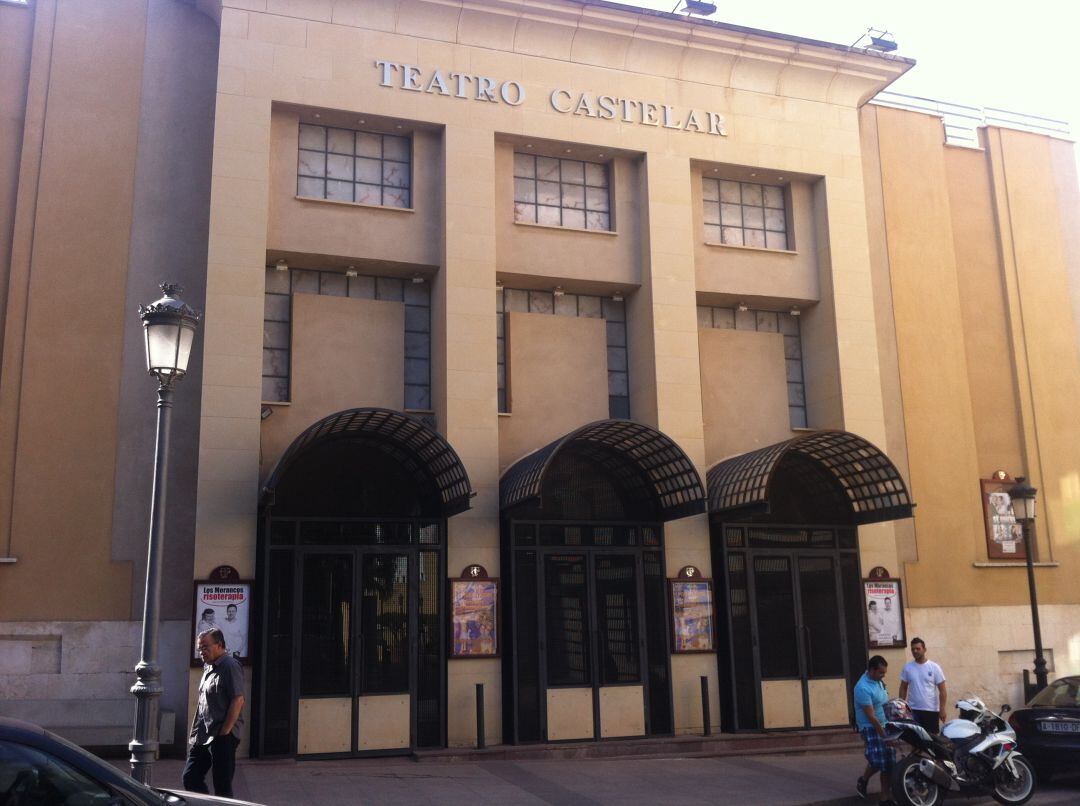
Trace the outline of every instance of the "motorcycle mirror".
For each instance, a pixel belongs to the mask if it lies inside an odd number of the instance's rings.
[[[1006,703],[1001,706],[999,713],[1003,715],[1011,711],[1012,710],[1010,705]]]

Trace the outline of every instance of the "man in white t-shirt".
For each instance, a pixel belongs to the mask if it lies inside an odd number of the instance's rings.
[[[909,642],[914,660],[906,663],[901,673],[899,694],[900,698],[906,700],[919,724],[932,734],[936,734],[939,729],[939,721],[944,722],[946,718],[947,692],[945,677],[941,668],[937,663],[927,658],[925,641],[917,636]]]

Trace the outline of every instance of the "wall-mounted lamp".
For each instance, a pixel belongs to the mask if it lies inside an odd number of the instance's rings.
[[[740,301],[737,306],[738,312],[745,312],[749,310],[748,305],[744,302]]]
[[[791,316],[797,317],[801,315],[801,311],[798,305],[793,305],[789,312]]]
[[[345,273],[348,278],[354,278],[358,276],[358,270],[353,266],[348,266]]]
[[[561,297],[565,295],[565,292],[562,286],[555,286],[552,291],[554,297]]]
[[[261,414],[260,419],[265,420],[272,416],[273,412],[272,407],[268,406],[262,406],[261,409]]]
[[[422,284],[426,282],[424,276],[418,273],[412,276],[411,281],[414,284]]]
[[[622,302],[624,299],[623,293],[620,291],[615,291],[612,295],[611,299],[616,302]]]
[[[286,260],[282,259],[278,259],[275,264],[275,269],[278,271],[289,271],[289,265]]]

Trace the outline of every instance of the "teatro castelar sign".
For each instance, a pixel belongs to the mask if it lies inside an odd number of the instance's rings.
[[[555,112],[719,136],[727,136],[725,117],[713,111],[683,110],[664,104],[585,91],[581,92],[564,88],[554,88],[549,95],[549,103]],[[381,72],[380,85],[406,91],[438,95],[472,101],[520,106],[526,99],[525,88],[517,80],[506,80],[454,71],[427,71],[415,65],[378,59],[373,63]]]

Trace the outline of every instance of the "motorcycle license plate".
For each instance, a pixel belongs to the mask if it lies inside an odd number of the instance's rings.
[[[1080,733],[1080,722],[1043,722],[1038,723],[1039,730],[1043,732],[1052,733]]]

